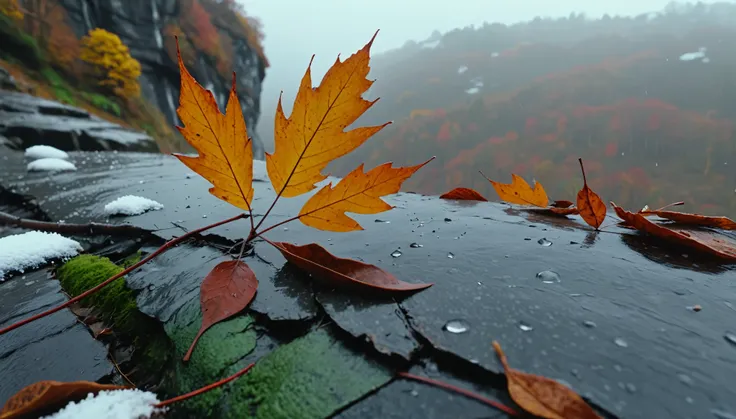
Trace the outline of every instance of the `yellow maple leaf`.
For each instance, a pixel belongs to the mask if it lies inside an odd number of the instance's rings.
[[[342,179],[334,186],[330,183],[322,188],[306,202],[299,214],[299,219],[306,225],[322,230],[344,232],[359,230],[363,229],[355,220],[347,216],[346,212],[361,214],[375,214],[389,210],[393,208],[380,197],[398,192],[402,183],[430,161],[434,159],[434,157],[416,166],[392,168],[392,163],[385,163],[367,172],[363,172],[363,163]]]
[[[354,150],[390,122],[377,126],[356,128],[346,132],[345,129],[353,123],[377,101],[365,101],[361,96],[374,83],[366,79],[369,71],[370,48],[376,34],[364,47],[343,62],[339,58],[327,72],[318,87],[313,88],[311,78],[311,62],[301,82],[290,117],[287,119],[283,111],[280,97],[276,111],[274,136],[275,150],[273,154],[266,153],[267,172],[276,192],[285,197],[294,197],[315,189],[315,184],[327,178],[321,172],[329,162]]]
[[[503,184],[486,178],[492,185],[498,194],[501,200],[511,203],[526,205],[531,205],[544,208],[548,206],[549,200],[543,186],[536,181],[533,190],[530,186],[523,178],[515,174],[512,174],[512,180],[511,184]]]
[[[177,43],[178,60],[181,76],[180,104],[176,111],[185,127],[177,127],[184,137],[200,154],[196,157],[174,154],[180,161],[214,185],[209,190],[211,194],[241,209],[250,211],[254,192],[252,185],[253,173],[253,159],[252,144],[248,136],[235,86],[234,75],[225,114],[221,113],[212,93],[201,86],[186,69],[179,52]]]

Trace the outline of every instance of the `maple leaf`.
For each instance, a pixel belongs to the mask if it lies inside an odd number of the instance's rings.
[[[343,62],[338,58],[325,75],[318,87],[313,88],[311,78],[311,62],[301,82],[290,117],[286,118],[279,98],[276,112],[274,136],[275,150],[273,154],[266,153],[266,163],[268,175],[279,196],[294,197],[315,189],[315,184],[327,178],[321,172],[329,162],[351,152],[391,122],[376,126],[355,128],[347,132],[343,131],[354,122],[377,101],[365,101],[361,96],[374,83],[366,79],[369,69],[370,48],[378,31],[371,40],[361,49]]]
[[[508,390],[513,400],[526,411],[536,416],[551,419],[603,419],[579,395],[565,385],[549,378],[527,373],[511,368],[498,342],[493,341],[493,346],[506,374]]]
[[[531,205],[544,208],[548,206],[549,200],[543,187],[540,183],[536,182],[533,190],[523,178],[515,174],[512,174],[512,184],[502,184],[489,179],[481,171],[481,173],[492,185],[502,200],[511,203],[525,205]]]
[[[8,399],[0,412],[0,419],[12,419],[31,416],[50,410],[57,410],[72,401],[78,401],[83,399],[90,393],[96,393],[103,390],[116,390],[130,388],[126,386],[105,385],[87,381],[63,382],[47,380],[34,383],[25,387]]]
[[[344,232],[362,230],[361,226],[354,220],[346,215],[345,211],[361,214],[376,214],[394,208],[380,198],[384,196],[398,192],[402,183],[418,170],[434,158],[415,166],[394,168],[391,163],[385,163],[367,172],[363,172],[363,163],[343,178],[334,186],[330,183],[322,188],[305,203],[299,214],[299,219],[306,225],[326,231]]]
[[[725,216],[710,216],[672,211],[660,210],[650,210],[646,208],[638,213],[647,216],[655,215],[657,216],[674,222],[680,224],[685,224],[709,227],[718,228],[725,230],[736,230],[736,222]]]
[[[480,193],[470,188],[458,187],[440,196],[440,199],[455,200],[488,201]]]
[[[253,159],[252,144],[247,132],[235,86],[236,82],[234,73],[225,115],[220,112],[212,92],[205,89],[193,78],[184,65],[177,43],[177,53],[181,79],[181,87],[179,105],[176,111],[185,127],[177,127],[184,137],[200,154],[195,157],[173,154],[184,164],[214,185],[209,190],[211,194],[237,207],[250,212],[254,191],[252,186],[253,174]]]
[[[606,206],[599,196],[588,187],[583,163],[581,158],[579,158],[580,167],[583,175],[584,185],[577,195],[577,205],[580,216],[591,226],[597,230],[603,222],[607,211]]]

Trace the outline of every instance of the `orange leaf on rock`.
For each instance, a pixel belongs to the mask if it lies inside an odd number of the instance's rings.
[[[700,250],[707,253],[732,261],[736,261],[736,240],[713,231],[683,230],[676,230],[659,225],[649,220],[642,214],[629,212],[617,206],[612,201],[611,204],[617,215],[629,225],[642,232],[685,246]]]
[[[362,164],[339,181],[336,185],[328,184],[321,189],[306,202],[299,214],[299,220],[306,225],[325,231],[344,232],[362,230],[361,226],[353,219],[347,216],[346,212],[361,214],[375,214],[389,210],[393,208],[380,197],[398,192],[403,182],[434,158],[415,166],[393,168],[389,162],[376,167],[368,172],[364,172]]]
[[[238,260],[222,262],[215,266],[202,282],[200,292],[200,301],[203,318],[201,327],[182,361],[188,361],[192,354],[197,342],[207,329],[217,323],[237,314],[246,308],[253,299],[257,291],[258,281],[254,273],[246,263]]]
[[[195,157],[173,154],[184,164],[210,182],[213,186],[209,191],[213,195],[239,208],[249,211],[254,192],[252,187],[253,171],[253,159],[252,144],[247,133],[242,111],[236,91],[234,74],[225,115],[220,112],[212,92],[205,89],[193,78],[184,65],[177,46],[178,59],[181,77],[180,104],[176,111],[185,127],[177,127],[184,137],[200,154]]]
[[[544,208],[548,206],[549,200],[543,187],[540,183],[536,182],[533,190],[523,178],[515,174],[512,174],[512,184],[502,184],[489,179],[481,171],[481,173],[492,185],[502,200],[511,203],[525,205],[531,205]]]
[[[556,208],[568,208],[574,205],[574,203],[570,201],[564,200],[557,200],[553,202],[553,203],[549,205]]]
[[[534,208],[524,209],[527,211],[536,213],[541,214],[557,216],[561,216],[564,217],[570,215],[578,215],[579,211],[576,207],[562,208],[551,206],[547,208]]]
[[[343,62],[339,58],[327,72],[318,87],[312,88],[311,71],[311,62],[301,82],[290,117],[286,118],[279,98],[276,111],[274,137],[275,150],[273,154],[266,153],[267,172],[275,191],[284,197],[294,197],[315,189],[315,184],[327,178],[321,172],[331,161],[351,152],[389,123],[378,126],[356,128],[346,132],[346,128],[352,124],[377,101],[366,101],[361,97],[373,83],[366,78],[369,72],[370,48],[376,34],[364,47]]]
[[[536,416],[549,419],[603,419],[579,395],[566,386],[552,379],[519,371],[510,367],[498,341],[493,341],[493,347],[505,371],[509,393],[514,401],[526,411]]]
[[[718,228],[725,230],[736,230],[736,222],[724,216],[709,216],[679,212],[662,210],[646,210],[639,213],[645,216],[654,215],[677,223],[709,227]]]
[[[460,200],[483,201],[488,201],[480,193],[470,188],[458,187],[440,196],[440,199],[455,200]]]
[[[287,260],[301,269],[326,282],[334,286],[359,287],[382,291],[409,292],[424,289],[434,285],[423,283],[414,284],[402,281],[377,266],[350,259],[337,257],[329,252],[318,244],[312,243],[300,246],[285,242],[268,242],[278,249]]]
[[[588,187],[585,172],[583,165],[582,159],[578,159],[583,173],[584,185],[577,195],[577,205],[580,215],[588,224],[597,230],[604,221],[607,209],[605,204],[597,194]]]
[[[117,390],[129,388],[125,386],[107,385],[86,381],[64,382],[50,381],[40,381],[25,387],[8,399],[0,412],[0,419],[11,419],[34,416],[56,411],[63,407],[70,402],[82,400],[90,393],[96,393],[105,390]]]

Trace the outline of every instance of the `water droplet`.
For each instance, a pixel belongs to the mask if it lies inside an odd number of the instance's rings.
[[[682,383],[689,386],[693,384],[693,381],[691,377],[686,374],[682,373],[678,373],[678,377],[681,383]]]
[[[586,327],[591,328],[595,328],[597,326],[595,322],[591,321],[584,321],[583,324]]]
[[[625,386],[626,390],[630,393],[635,393],[637,389],[635,385],[632,383],[627,383]]]
[[[203,217],[201,218],[207,218],[207,215],[205,214],[201,216]]]
[[[444,218],[444,221],[446,222],[450,222],[453,221],[449,218]]]
[[[375,222],[378,223],[390,223],[390,221],[385,220],[375,219]]]
[[[411,243],[409,247],[412,248],[421,248],[424,246],[420,244],[419,244],[415,242],[413,243]]]
[[[545,247],[548,247],[552,245],[553,243],[545,238],[542,238],[537,241],[538,243],[539,244]]]
[[[559,274],[553,271],[549,270],[545,270],[540,272],[536,274],[536,278],[547,284],[557,283],[561,282]]]
[[[734,345],[736,345],[736,334],[735,334],[731,332],[726,332],[724,336],[725,340]]]
[[[410,393],[413,397],[417,397],[419,394],[419,393],[416,389],[412,389]]]
[[[618,338],[614,339],[614,342],[617,346],[625,348],[628,347],[628,343],[622,338]]]
[[[519,325],[518,325],[521,330],[525,332],[532,331],[533,329],[533,327],[523,322],[519,322]]]
[[[392,257],[397,258],[401,256],[402,256],[403,253],[399,250],[398,249],[394,251],[391,254]]]
[[[447,257],[447,258],[451,258],[451,259],[455,257],[455,256],[452,252],[448,252]]]
[[[283,229],[284,231],[288,231],[290,229],[288,227],[284,227]]]
[[[469,323],[467,321],[460,319],[456,319],[447,322],[443,327],[443,330],[455,334],[464,333],[468,331],[470,327]]]

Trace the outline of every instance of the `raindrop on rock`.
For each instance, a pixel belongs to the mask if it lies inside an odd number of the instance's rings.
[[[420,244],[419,244],[415,242],[413,243],[411,243],[409,247],[412,248],[421,248],[424,246]]]
[[[584,321],[583,324],[586,327],[591,328],[595,328],[597,326],[595,322],[591,321]]]
[[[446,222],[450,222],[453,221],[449,218],[444,218],[444,221]]]
[[[693,384],[693,381],[691,377],[686,374],[682,373],[678,373],[678,378],[680,381],[682,383],[689,386]]]
[[[542,238],[537,241],[538,243],[539,244],[545,247],[548,247],[552,245],[553,243],[545,238]]]
[[[732,343],[730,344],[736,345],[736,334],[735,334],[731,332],[726,332],[724,336],[727,342]]]
[[[452,252],[448,252],[447,257],[448,258],[449,258],[453,259],[455,256]]]
[[[622,338],[616,338],[615,340],[614,338],[614,343],[618,346],[624,348],[628,347],[628,343]]]
[[[468,322],[461,319],[449,320],[443,327],[443,331],[444,330],[451,333],[458,334],[467,332],[469,330],[470,326]]]
[[[547,284],[557,283],[561,282],[559,274],[553,271],[549,270],[545,270],[540,272],[536,274],[536,278]]]
[[[533,327],[523,322],[519,322],[519,327],[522,331],[526,332],[534,330],[533,329]]]
[[[637,389],[635,385],[632,383],[627,383],[625,386],[626,390],[630,393],[635,393]]]
[[[385,220],[375,219],[375,222],[378,223],[390,223],[390,221]]]
[[[403,253],[399,250],[398,249],[394,251],[391,254],[392,257],[397,258],[401,256],[402,256]]]

